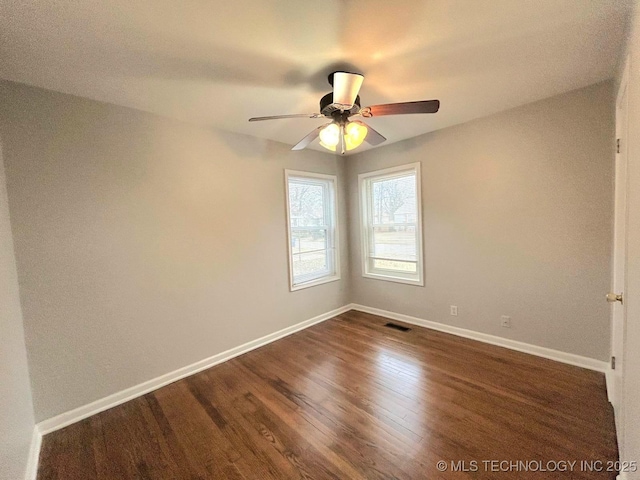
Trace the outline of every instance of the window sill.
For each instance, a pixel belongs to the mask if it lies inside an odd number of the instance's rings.
[[[363,273],[362,277],[378,280],[386,281],[424,287],[424,280],[422,279],[414,280],[406,278],[398,277],[387,275],[368,273]]]
[[[295,285],[290,285],[290,290],[292,292],[315,286],[336,281],[340,280],[340,275],[334,275],[329,277],[324,277],[299,284]]]

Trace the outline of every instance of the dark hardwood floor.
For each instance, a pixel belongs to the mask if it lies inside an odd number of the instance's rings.
[[[613,417],[602,374],[414,326],[408,333],[385,328],[386,318],[353,311],[344,314],[53,433],[43,438],[38,479],[318,479],[456,479],[461,478],[492,479],[615,478],[615,472],[583,470],[604,470],[617,455]],[[440,473],[436,462],[444,461],[448,471]],[[577,461],[573,464],[554,464],[549,461]],[[518,460],[529,463],[503,463]]]

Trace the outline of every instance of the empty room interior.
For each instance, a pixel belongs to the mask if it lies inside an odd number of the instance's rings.
[[[329,0],[322,2],[283,0],[138,0],[3,0],[0,9],[0,480],[249,479],[640,479],[640,0]]]

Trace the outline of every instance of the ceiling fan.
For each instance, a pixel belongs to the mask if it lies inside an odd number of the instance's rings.
[[[291,118],[332,118],[331,122],[316,128],[295,145],[291,150],[302,150],[320,136],[320,145],[332,151],[339,150],[341,154],[358,147],[366,140],[370,145],[375,146],[384,142],[386,138],[360,120],[351,120],[350,117],[358,116],[366,118],[388,115],[434,113],[439,110],[440,100],[420,101],[375,105],[361,108],[359,92],[365,76],[360,74],[338,71],[330,74],[328,78],[330,83],[333,87],[333,92],[323,96],[320,101],[320,113],[308,114],[296,114],[258,117],[250,118],[249,122],[267,120]]]

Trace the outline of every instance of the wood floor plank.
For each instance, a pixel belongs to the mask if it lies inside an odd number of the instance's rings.
[[[616,472],[579,470],[580,461],[616,461],[617,451],[614,422],[602,374],[440,332],[413,326],[407,333],[386,328],[387,318],[351,311],[43,437],[38,480],[215,479],[469,479],[615,479]],[[576,461],[573,472],[493,471],[483,461],[491,460],[534,462],[536,467],[557,460]],[[442,472],[435,466],[440,459],[446,462],[447,471]],[[476,461],[477,474],[457,467],[469,467]]]
[[[285,423],[293,429],[311,446],[317,450],[333,464],[345,473],[341,478],[360,479],[366,478],[360,463],[352,464],[349,459],[341,450],[341,446],[333,441],[332,435],[327,433],[314,419],[298,409],[298,406],[275,390],[262,388],[263,380],[238,362],[233,362],[229,372],[232,377],[227,377],[227,380],[236,380],[241,379],[249,385],[249,390],[275,413],[281,422]],[[215,372],[223,376],[224,372]]]
[[[345,416],[336,416],[322,404],[327,398],[327,392],[320,388],[313,382],[306,382],[304,390],[299,388],[300,382],[289,372],[274,364],[270,368],[277,376],[269,381],[272,388],[294,403],[313,419],[315,424],[331,432],[334,441],[349,445],[354,449],[358,457],[357,462],[365,466],[368,478],[389,478],[390,473],[380,473],[394,471],[393,466],[399,464],[402,459],[403,453],[402,449],[391,442],[387,435],[376,435],[376,433],[384,433],[378,424],[371,423],[365,428],[353,421],[345,421]],[[250,364],[251,370],[261,373],[264,378],[269,375],[263,368],[263,362]],[[340,398],[332,396],[332,401],[341,402]],[[243,358],[243,362],[250,362],[249,358]],[[406,474],[402,478],[410,478]]]

